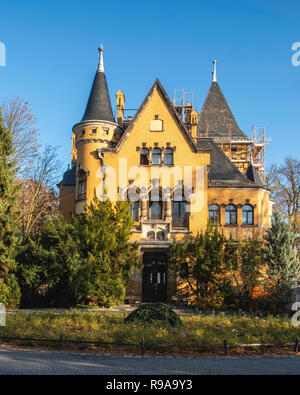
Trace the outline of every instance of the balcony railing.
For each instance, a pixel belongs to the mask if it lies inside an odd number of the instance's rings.
[[[173,218],[172,221],[172,227],[175,228],[188,228],[188,218],[186,217],[183,217],[179,218]]]

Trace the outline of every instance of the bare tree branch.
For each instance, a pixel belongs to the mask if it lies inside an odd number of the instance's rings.
[[[28,103],[18,96],[14,98],[4,100],[1,106],[2,115],[4,126],[11,130],[14,141],[14,149],[15,151],[12,158],[17,164],[19,176],[26,178],[26,175],[29,170],[32,163],[37,157],[41,144],[39,138],[39,133],[36,124],[36,120]]]
[[[271,165],[270,169],[267,176],[267,182],[271,190],[273,198],[275,199],[277,209],[283,213],[288,220],[295,233],[300,233],[300,160],[289,157],[284,160],[284,164],[279,166],[275,164]]]
[[[39,232],[41,226],[44,221],[58,214],[58,195],[56,186],[61,176],[62,163],[57,158],[57,148],[55,147],[47,146],[42,155],[40,155],[34,163],[27,179],[22,181],[22,191],[20,199],[20,222],[22,226],[23,236],[25,239],[30,234]]]

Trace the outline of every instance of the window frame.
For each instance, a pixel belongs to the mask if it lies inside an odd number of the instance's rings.
[[[242,225],[247,225],[245,226],[254,225],[254,211],[253,206],[249,204],[246,204],[242,206]],[[251,223],[249,220],[249,215],[251,212]],[[244,223],[244,213],[246,216],[246,220]],[[250,208],[249,210],[245,209],[246,207]]]
[[[159,147],[155,147],[154,149],[153,147],[152,154],[152,159],[151,164],[156,166],[160,166],[162,163],[162,151]],[[155,163],[154,160],[154,158],[159,158],[159,163]],[[156,150],[159,153],[155,153]]]
[[[86,199],[87,183],[87,175],[85,171],[81,169],[78,175],[78,192],[77,196],[78,200],[84,200]]]
[[[163,220],[164,218],[164,202],[162,198],[161,194],[159,194],[159,200],[152,200],[150,194],[149,201],[149,219],[152,220]],[[160,205],[161,209],[161,214],[160,218],[152,218],[152,216],[151,209],[153,204],[157,204],[158,203]]]
[[[164,165],[171,166],[175,165],[174,164],[174,150],[172,148],[168,147],[167,147],[164,152]],[[171,159],[171,163],[166,163],[166,158],[169,156]],[[169,152],[169,153],[167,152],[168,150]]]
[[[150,154],[150,150],[148,148],[144,147],[140,150],[140,165],[143,166],[149,166],[150,162],[150,158],[149,160]],[[143,151],[147,151],[147,153],[143,153]],[[146,159],[146,161],[142,160],[142,158]],[[143,163],[143,162],[147,162],[148,163]]]
[[[140,205],[139,200],[133,201],[135,200],[126,200],[131,204],[129,210],[130,210],[130,214],[134,222],[139,222],[140,214]]]
[[[225,208],[225,225],[237,225],[237,209],[236,205],[232,204],[227,204]],[[228,214],[229,216],[229,223],[227,220]],[[229,207],[235,208],[233,209],[229,209]],[[234,216],[233,215],[234,212]],[[234,218],[234,221],[233,219]]]
[[[209,221],[210,221],[214,224],[220,224],[220,206],[217,204],[210,204],[209,207]],[[210,216],[211,212],[213,213],[213,217]],[[213,209],[210,207],[215,207],[218,209]]]
[[[186,198],[182,192],[181,199],[177,199],[181,196],[177,194],[176,195],[176,190],[173,195],[172,202],[172,226],[177,227],[179,226],[188,227],[188,216],[186,207],[188,203]],[[174,210],[177,205],[178,207],[179,216],[174,217]]]

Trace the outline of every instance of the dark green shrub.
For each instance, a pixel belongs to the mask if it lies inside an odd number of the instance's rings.
[[[141,304],[137,309],[132,312],[125,318],[124,322],[127,323],[137,321],[141,321],[145,323],[153,323],[159,321],[164,322],[162,323],[167,323],[172,326],[178,326],[182,324],[180,317],[175,313],[169,305],[160,302],[158,303]]]

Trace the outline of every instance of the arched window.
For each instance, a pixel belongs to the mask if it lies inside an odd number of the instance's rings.
[[[85,171],[81,170],[78,177],[78,200],[81,200],[86,199],[86,187],[87,179]]]
[[[156,235],[157,240],[163,241],[166,240],[165,236],[165,232],[163,231],[158,231]]]
[[[147,239],[151,240],[155,240],[155,232],[153,231],[151,231],[147,233]]]
[[[250,205],[244,205],[242,208],[242,224],[245,225],[253,225],[254,221],[253,220],[253,207]]]
[[[149,150],[146,148],[142,148],[140,152],[140,165],[149,165]]]
[[[155,165],[160,165],[161,163],[161,150],[158,148],[154,148],[152,152],[152,164]]]
[[[131,203],[130,208],[130,212],[131,216],[135,222],[138,222],[139,220],[139,201],[128,201]]]
[[[173,165],[174,161],[173,154],[173,149],[171,148],[166,148],[164,152],[164,164],[167,165]]]
[[[161,195],[160,194],[157,201],[157,197],[156,196],[156,200],[150,200],[149,204],[150,214],[150,219],[162,219],[162,212],[163,204]]]
[[[134,186],[130,186],[127,191],[127,200],[130,204],[130,208],[129,208],[131,216],[135,222],[138,222],[139,220],[139,190]]]
[[[186,203],[186,200],[184,196],[179,196],[175,194],[174,197],[173,202],[172,223],[173,227],[186,227],[187,225]]]
[[[216,224],[220,223],[220,213],[219,206],[214,204],[209,206],[209,219],[212,223]]]
[[[237,224],[237,213],[236,206],[234,205],[227,205],[225,209],[225,224],[228,224],[233,225]]]

